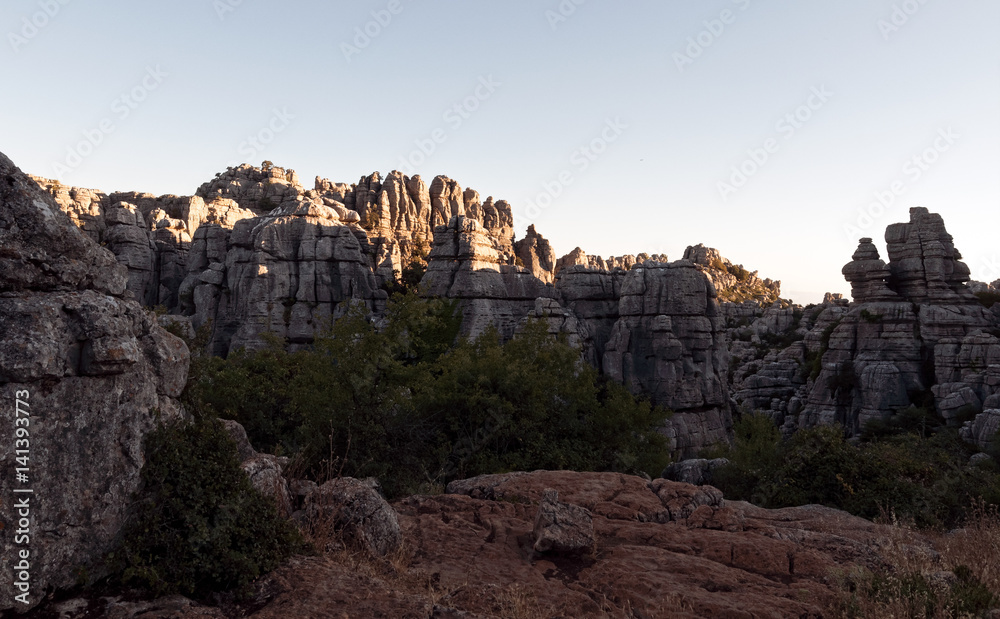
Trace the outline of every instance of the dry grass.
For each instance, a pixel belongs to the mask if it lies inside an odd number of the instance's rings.
[[[991,609],[1000,609],[1000,518],[996,506],[988,507],[982,503],[971,506],[964,529],[945,533],[917,532],[912,526],[900,524],[890,517],[889,534],[876,550],[883,563],[882,569],[870,570],[858,567],[835,576],[842,593],[834,612],[835,616],[861,619],[959,619],[992,616]]]

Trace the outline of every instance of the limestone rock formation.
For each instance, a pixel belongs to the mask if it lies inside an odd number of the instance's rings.
[[[556,263],[555,253],[548,241],[535,231],[535,225],[530,225],[524,238],[514,244],[514,250],[521,265],[528,269],[533,276],[546,283],[552,283],[554,278]]]
[[[969,443],[974,445],[984,452],[995,452],[1000,449],[997,439],[1000,434],[1000,408],[991,408],[976,416],[974,420],[966,422],[960,431],[962,438]]]
[[[388,294],[378,288],[369,260],[367,234],[356,225],[356,212],[336,209],[301,196],[266,216],[240,220],[231,231],[210,225],[203,226],[196,235],[178,296],[188,304],[184,308],[194,314],[193,323],[196,329],[212,320],[212,351],[222,354],[236,347],[257,348],[264,346],[264,334],[272,333],[294,345],[310,343],[317,332],[346,310],[340,304],[347,300],[363,303],[371,310],[380,311]]]
[[[286,170],[280,167],[270,166],[259,168],[246,164],[234,168],[230,167],[211,181],[205,183],[197,191],[197,196],[210,200],[223,198],[233,200],[243,209],[251,211],[258,215],[263,215],[279,207],[286,206],[304,192],[295,170]]]
[[[275,503],[279,515],[286,517],[291,516],[293,509],[292,498],[288,481],[283,474],[283,470],[289,459],[267,454],[261,454],[254,450],[242,425],[232,420],[220,420],[227,432],[236,444],[242,470],[246,473],[253,487],[264,495],[271,498]]]
[[[458,299],[463,313],[463,333],[474,338],[491,326],[496,327],[504,338],[512,337],[518,325],[535,306],[536,298],[553,296],[551,289],[524,269],[506,263],[497,250],[491,236],[477,220],[466,217],[453,217],[447,226],[438,226],[434,233],[434,245],[430,253],[428,267],[421,284],[426,295]]]
[[[775,333],[770,338],[786,347],[768,351],[750,371],[745,363],[738,364],[734,378],[736,400],[747,408],[767,411],[786,432],[819,424],[841,424],[852,434],[858,434],[869,421],[885,419],[898,410],[932,397],[938,413],[957,426],[960,416],[981,412],[1000,399],[1000,319],[982,305],[967,285],[969,272],[939,216],[922,208],[913,208],[908,223],[890,225],[886,232],[889,264],[881,260],[871,238],[863,238],[843,273],[852,286],[854,300],[849,306],[832,296],[814,310],[808,310],[791,345],[787,342],[790,332],[782,333],[753,321],[748,344],[732,341],[733,357],[744,357],[760,334]]]
[[[669,422],[676,450],[690,457],[703,447],[726,440],[731,427],[727,381],[729,358],[715,290],[710,281],[689,260],[666,264],[648,262],[631,270],[622,284],[618,318],[604,352],[602,366],[608,376],[623,383],[634,393],[647,395],[655,403],[664,405],[675,412]]]
[[[571,252],[556,261],[555,274],[559,273],[564,269],[575,267],[584,267],[588,269],[606,272],[612,272],[618,270],[628,270],[638,264],[648,261],[667,262],[667,255],[641,253],[637,255],[612,256],[606,259],[599,256],[589,255],[578,246]]]
[[[888,281],[891,273],[887,264],[880,259],[878,251],[871,238],[862,238],[857,250],[852,257],[852,262],[844,266],[843,273],[845,279],[852,285],[852,296],[855,302],[891,302],[900,300],[898,295],[888,288]]]
[[[700,244],[696,246],[689,246],[685,251],[683,259],[691,261],[710,278],[717,291],[720,301],[739,303],[750,301],[762,307],[768,307],[780,299],[781,282],[768,279],[759,279],[757,271],[749,272],[740,265],[736,265],[722,256],[718,250]]]
[[[161,329],[152,315],[124,297],[130,271],[79,229],[56,205],[53,198],[0,154],[0,332],[5,336],[0,352],[0,387],[9,423],[0,428],[0,441],[14,447],[15,417],[27,420],[24,448],[26,479],[0,476],[0,519],[2,556],[17,557],[20,550],[30,550],[31,588],[27,604],[16,601],[12,570],[0,576],[0,609],[25,609],[40,602],[46,590],[74,585],[76,568],[95,569],[95,562],[110,549],[123,523],[132,493],[138,488],[144,436],[157,425],[157,417],[168,420],[182,415],[176,400],[185,385],[189,356],[184,342]],[[13,534],[21,519],[14,509],[14,489],[34,490],[23,497],[29,503],[30,541],[23,545]],[[15,451],[3,450],[0,463],[6,472],[15,470]]]
[[[961,255],[954,246],[952,236],[947,233],[941,215],[929,212],[925,207],[910,208],[910,222],[889,225],[885,236],[890,263],[892,288],[915,304],[939,304],[974,303],[976,299],[966,285],[970,279],[970,270],[961,260]]]

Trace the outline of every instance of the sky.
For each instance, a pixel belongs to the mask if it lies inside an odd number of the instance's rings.
[[[87,188],[189,195],[229,165],[267,161],[296,170],[308,188],[316,175],[342,182],[397,169],[429,180],[440,173],[513,206],[518,238],[533,223],[560,256],[578,247],[600,256],[659,252],[679,260],[687,246],[703,243],[763,276],[783,281],[783,296],[802,304],[821,301],[824,292],[851,292],[840,273],[862,237],[874,237],[884,259],[884,227],[908,219],[908,208],[920,205],[942,214],[976,280],[1000,279],[1000,4],[994,0],[860,0],[778,2],[759,0],[503,0],[362,0],[351,2],[244,0],[6,0],[0,20],[0,72],[7,95],[0,98],[0,149],[25,171]]]

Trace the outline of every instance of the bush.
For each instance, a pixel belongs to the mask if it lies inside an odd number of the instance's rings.
[[[941,428],[932,434],[919,411],[909,411],[902,414],[904,425],[915,427],[914,431],[870,431],[867,442],[855,445],[846,442],[841,427],[825,426],[799,431],[786,441],[781,441],[773,424],[763,415],[745,416],[736,423],[736,444],[711,455],[730,458],[730,464],[714,471],[713,482],[728,498],[747,500],[763,507],[775,508],[815,503],[837,508],[870,519],[889,512],[922,526],[952,525],[960,520],[963,506],[977,498],[992,504],[1000,503],[1000,475],[996,466],[967,466],[972,449],[964,444],[953,429]]]
[[[494,330],[473,341],[462,342],[442,357],[431,389],[425,391],[419,405],[425,417],[439,424],[449,451],[438,475],[446,480],[503,471],[540,469],[605,470],[658,473],[667,463],[666,439],[657,430],[665,421],[666,411],[635,400],[622,385],[600,380],[595,369],[581,362],[579,350],[549,335],[543,322],[531,322],[524,331],[504,346]]]
[[[305,473],[319,478],[331,471],[358,477],[378,477],[390,498],[431,489],[456,478],[485,473],[544,468],[659,473],[667,462],[666,438],[659,433],[668,412],[637,400],[619,385],[602,381],[595,370],[581,360],[579,350],[548,333],[543,323],[531,323],[522,334],[503,344],[494,330],[475,340],[457,340],[461,317],[454,302],[422,299],[410,292],[392,297],[384,321],[375,326],[362,309],[353,309],[316,340],[313,349],[288,354],[276,340],[266,351],[232,353],[228,360],[210,359],[194,364],[187,396],[192,404],[243,424],[255,448],[295,456]]]
[[[274,502],[255,490],[239,466],[235,445],[218,421],[204,419],[188,424],[173,423],[155,430],[146,439],[146,461],[141,474],[142,483],[135,512],[126,525],[120,547],[108,558],[124,585],[145,587],[157,595],[176,593],[203,598],[212,592],[235,590],[245,592],[254,579],[273,569],[298,546],[298,536],[290,524],[278,516]]]

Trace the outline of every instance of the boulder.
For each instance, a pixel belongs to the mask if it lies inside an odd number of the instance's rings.
[[[403,538],[396,512],[382,497],[374,480],[360,480],[352,478],[339,478],[327,482],[308,493],[304,499],[305,519],[311,533],[315,536],[324,537],[336,533],[343,535],[344,539],[358,546],[373,555],[383,557],[399,550]]]
[[[0,154],[0,332],[5,334],[0,353],[0,389],[12,422],[0,428],[0,442],[14,446],[14,416],[28,420],[24,459],[16,463],[13,449],[0,455],[3,470],[26,469],[25,477],[0,476],[0,495],[15,498],[14,490],[32,490],[23,497],[28,506],[16,508],[13,499],[0,501],[0,524],[5,531],[15,531],[27,509],[28,542],[12,534],[0,537],[0,555],[13,558],[23,550],[30,552],[30,593],[18,600],[11,570],[0,577],[0,611],[15,608],[20,612],[40,602],[45,591],[75,585],[77,568],[100,578],[99,559],[111,549],[123,525],[133,493],[138,489],[143,461],[143,438],[162,421],[183,417],[177,399],[186,383],[189,355],[185,342],[161,329],[153,315],[125,297],[129,271],[112,253],[89,239],[40,187]]]
[[[533,547],[536,552],[569,555],[583,555],[595,552],[595,540],[592,514],[586,509],[579,506],[563,503],[558,500],[558,490],[546,489],[538,509],[533,531],[535,542]]]

